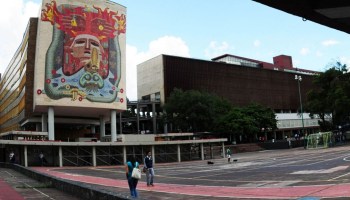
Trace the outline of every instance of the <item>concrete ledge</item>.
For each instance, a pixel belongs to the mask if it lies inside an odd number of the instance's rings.
[[[98,190],[89,184],[85,184],[80,182],[76,182],[62,179],[45,174],[29,169],[31,168],[26,168],[20,165],[0,162],[0,167],[5,168],[10,168],[15,170],[23,174],[40,182],[51,186],[63,192],[73,195],[82,199],[97,200],[123,200],[132,199],[129,196],[121,194],[114,193],[107,191],[102,190]]]

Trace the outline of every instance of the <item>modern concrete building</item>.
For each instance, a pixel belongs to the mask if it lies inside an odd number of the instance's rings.
[[[125,88],[125,59],[126,7],[107,0],[86,1],[82,0],[56,0],[52,1],[43,0],[40,17],[30,19],[21,44],[0,80],[0,162],[8,162],[8,155],[13,152],[16,156],[16,163],[26,166],[39,166],[38,157],[40,151],[44,153],[49,166],[78,166],[85,165],[92,166],[124,164],[128,156],[135,156],[141,163],[147,151],[152,151],[155,162],[178,162],[192,160],[205,159],[204,151],[210,152],[211,158],[215,155],[212,146],[224,148],[225,138],[198,140],[190,133],[186,135],[187,139],[179,141],[172,138],[186,137],[180,134],[158,135],[145,133],[158,133],[155,128],[160,102],[129,102],[126,97]],[[117,134],[120,129],[120,132],[137,133],[127,135]],[[120,113],[127,111],[124,118]],[[117,116],[119,112],[119,124]]]
[[[257,103],[272,108],[277,115],[278,125],[277,123],[278,131],[267,135],[267,139],[283,139],[285,136],[292,137],[303,129],[308,133],[312,133],[318,130],[318,124],[317,119],[311,119],[306,112],[302,116],[297,114],[302,110],[301,105],[305,105],[307,92],[313,87],[312,82],[313,77],[317,72],[293,67],[291,56],[281,55],[273,58],[274,63],[270,63],[227,54],[215,58],[210,61],[187,58],[165,55],[160,55],[138,65],[137,69],[138,81],[138,98],[144,100],[158,100],[162,103],[165,103],[173,90],[177,88],[185,90],[198,90],[216,94],[227,99],[237,106],[246,106],[252,103]]]
[[[152,133],[158,133],[156,114],[174,87],[205,90],[229,98],[235,105],[244,105],[256,101],[273,108],[277,114],[279,131],[268,137],[282,138],[286,135],[291,135],[301,129],[304,121],[305,128],[309,133],[317,128],[317,122],[304,114],[302,118],[295,113],[300,107],[299,102],[305,103],[305,92],[312,87],[311,80],[314,72],[293,68],[291,56],[280,55],[274,58],[274,64],[231,55],[224,55],[209,61],[162,55],[154,58],[140,65],[138,70],[138,93],[140,102],[127,102],[125,91],[125,45],[126,7],[107,0],[88,1],[82,0],[59,0],[53,1],[43,0],[41,17],[30,19],[23,40],[0,81],[0,157],[0,162],[8,162],[8,153],[12,151],[16,154],[16,163],[26,166],[36,166],[39,152],[44,152],[50,166],[73,166],[86,165],[93,166],[123,164],[129,155],[135,156],[141,161],[145,152],[151,150],[156,162],[170,162],[205,159],[205,151],[211,160],[222,151],[227,138],[197,140],[192,133],[157,135],[122,135],[117,138],[117,113],[127,110],[137,113],[131,117],[124,117],[119,119],[120,124],[138,123],[130,132],[143,133],[148,130]],[[306,0],[296,6],[292,11],[310,12],[309,20],[315,17],[320,24],[325,18],[314,12],[322,7],[309,8],[315,1]],[[324,24],[347,32],[349,26],[332,17]],[[345,1],[337,2],[327,0],[322,9],[333,7],[341,3],[348,8]],[[277,2],[278,6],[292,5],[291,0],[282,0]],[[327,16],[327,11],[323,10],[319,12]],[[177,141],[185,136],[188,140]],[[106,129],[112,135],[106,136]],[[298,9],[304,6],[310,9]],[[91,142],[98,140],[102,142]]]
[[[95,133],[95,126],[100,126],[101,140],[105,135],[105,122],[111,122],[111,141],[117,141],[116,114],[126,110],[125,75],[125,39],[126,7],[109,1],[99,1],[89,2],[78,0],[73,2],[64,0],[48,1],[43,0],[40,18],[31,18],[24,34],[23,40],[1,79],[0,84],[0,133],[16,130],[48,132],[48,140],[66,140],[70,137],[74,140],[74,136],[70,136],[70,130],[74,129],[77,137],[86,133]],[[86,131],[87,126],[90,130]]]

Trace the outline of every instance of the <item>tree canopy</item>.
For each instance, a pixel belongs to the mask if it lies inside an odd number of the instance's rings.
[[[206,131],[213,131],[214,124],[216,123],[218,117],[228,112],[231,108],[230,103],[226,100],[214,95],[203,92],[193,90],[183,91],[180,89],[174,89],[164,106],[164,110],[166,111],[166,121],[173,123],[177,127],[183,131],[191,131],[195,132]]]
[[[321,129],[325,131],[334,129],[334,126],[340,125],[345,123],[349,121],[350,105],[350,77],[348,72],[347,74],[347,67],[339,62],[336,62],[326,71],[315,76],[314,81],[315,86],[316,89],[311,90],[307,95],[308,101],[306,106],[306,110],[310,113],[311,117],[318,115],[322,121],[319,122]],[[327,121],[327,117],[331,117],[331,121]]]
[[[167,121],[182,130],[197,132],[202,131],[219,132],[223,133],[247,135],[251,136],[254,134],[265,131],[271,131],[276,129],[276,118],[273,110],[258,104],[254,104],[244,107],[235,107],[227,100],[211,94],[194,90],[183,91],[179,89],[175,89],[171,94],[164,106]]]
[[[222,117],[219,121],[218,126],[218,130],[231,134],[235,135],[237,134],[244,135],[248,138],[254,139],[254,137],[257,133],[261,133],[267,131],[272,131],[277,128],[276,124],[277,122],[275,114],[273,110],[258,104],[251,104],[245,107],[236,107],[230,110],[230,112]]]

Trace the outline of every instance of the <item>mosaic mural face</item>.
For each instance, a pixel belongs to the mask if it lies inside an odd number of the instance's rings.
[[[52,24],[53,33],[51,43],[46,53],[45,64],[45,83],[43,89],[37,89],[37,95],[45,94],[50,98],[54,100],[65,98],[69,98],[73,101],[84,101],[108,103],[115,102],[122,102],[125,100],[117,95],[124,92],[123,88],[119,87],[121,78],[121,49],[119,41],[120,34],[125,34],[126,26],[126,18],[124,14],[119,14],[106,8],[102,9],[96,6],[80,6],[65,4],[57,5],[55,0],[50,3],[47,3],[41,13],[41,20]]]

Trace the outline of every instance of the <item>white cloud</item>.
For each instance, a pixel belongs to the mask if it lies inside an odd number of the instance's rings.
[[[261,43],[260,40],[255,40],[253,44],[255,48],[256,47],[260,47]]]
[[[0,73],[3,73],[21,42],[27,25],[30,17],[37,17],[39,12],[40,5],[32,1],[27,1],[25,4],[23,0],[12,0],[6,2],[6,9],[2,9],[0,16],[0,26],[2,31],[0,33],[0,44],[1,42],[0,51]]]
[[[317,57],[322,57],[323,55],[324,54],[320,51],[317,51],[316,54]]]
[[[181,38],[172,36],[166,36],[162,37],[157,39],[158,40],[151,41],[149,45],[149,49],[147,53],[149,55],[149,59],[160,54],[174,55],[179,56],[189,57],[189,49],[186,44]]]
[[[189,49],[184,41],[180,38],[172,36],[165,36],[152,41],[149,44],[149,49],[145,52],[139,52],[137,48],[133,46],[129,45],[126,46],[126,90],[127,96],[129,100],[137,100],[137,70],[136,66],[141,63],[145,61],[161,54],[171,55],[185,57],[190,57]]]
[[[335,40],[331,39],[330,40],[326,40],[321,43],[322,45],[327,47],[328,46],[332,46],[338,44],[339,44],[339,42]]]
[[[223,42],[220,44],[217,43],[219,42],[214,41],[213,40],[205,50],[205,56],[209,58],[213,58],[223,54],[226,54],[230,48],[230,46],[227,42]]]
[[[304,56],[309,54],[310,52],[311,51],[307,48],[305,47],[300,50],[300,54]]]

